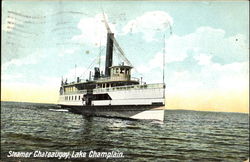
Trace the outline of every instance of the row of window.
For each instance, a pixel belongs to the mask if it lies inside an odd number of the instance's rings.
[[[81,100],[81,96],[65,96],[65,100],[73,100],[71,101],[75,100],[76,101],[77,100]]]
[[[74,87],[65,87],[65,92],[71,92],[76,91],[76,88]]]
[[[114,74],[121,74],[119,73],[123,74],[125,71],[125,74],[129,75],[130,71],[129,73],[129,69],[119,68],[112,68],[113,75]]]

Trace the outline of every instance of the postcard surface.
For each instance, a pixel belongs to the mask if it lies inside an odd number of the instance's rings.
[[[243,1],[93,1],[50,1],[4,0],[2,4],[1,71],[1,160],[6,161],[59,160],[134,161],[249,161],[249,1]]]

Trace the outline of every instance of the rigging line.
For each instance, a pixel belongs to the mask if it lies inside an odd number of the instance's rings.
[[[144,76],[143,74],[138,71],[136,67],[135,68],[129,60],[128,60],[123,51],[119,45],[115,38],[111,38],[113,41],[115,46],[114,47],[116,48],[113,48],[118,50],[118,52],[116,53],[120,59],[125,61],[129,66],[133,67],[133,68],[139,75]]]
[[[118,59],[123,60],[128,64],[129,64],[129,63],[127,63],[125,59],[127,59],[126,56],[122,55],[121,56],[121,52],[120,54],[118,50],[117,53],[116,53],[118,57]],[[134,67],[130,62],[130,64],[129,66],[132,66],[136,73],[142,76],[143,76],[145,75],[141,73],[136,69],[138,68]],[[116,49],[115,47],[114,49]]]
[[[89,66],[88,67],[83,73],[80,77],[80,78],[84,76],[85,76],[86,72],[92,68],[94,64],[99,58],[100,55],[97,55],[93,60]],[[104,49],[103,47],[101,50],[101,54]]]
[[[127,64],[128,62],[129,66],[133,66],[131,62],[127,59],[123,51],[119,45],[115,38],[111,38],[113,41],[116,47],[120,53],[122,57],[123,57]]]
[[[139,73],[137,69],[134,67],[133,66],[131,62],[127,59],[123,51],[116,40],[115,37],[111,37],[111,39],[112,39],[115,46],[118,50],[120,53],[120,54],[124,60],[127,64],[135,69],[135,71],[137,71]],[[108,32],[108,33],[112,33],[112,32],[107,22],[106,17],[105,18],[103,7],[102,9],[103,15],[105,26]]]
[[[116,57],[118,61],[117,60],[118,63],[123,61],[123,58],[118,54],[117,54],[119,51],[118,52],[116,48],[113,48],[114,52],[116,55],[113,56],[117,56]]]
[[[77,65],[75,63],[75,81],[76,79],[76,69]]]
[[[99,46],[100,44],[99,51],[99,61],[98,59],[99,66],[99,70],[101,66],[101,51],[102,53],[101,44],[101,40],[100,38],[100,42]]]
[[[115,38],[113,39],[112,39],[115,44],[115,46],[119,52],[118,55],[119,53],[120,58],[126,62],[129,66],[133,67],[133,69],[140,75],[144,75],[138,71],[136,67],[135,68],[129,60],[128,60],[123,51],[119,45]]]
[[[94,59],[93,60],[89,66],[80,77],[84,76],[89,69],[92,68],[92,67],[97,59],[98,59],[98,56]]]
[[[126,58],[124,53],[122,49],[120,47],[118,43],[114,37],[111,37],[111,38],[114,43],[114,44],[118,50],[124,58],[125,60],[129,65],[130,66],[132,66],[131,62]],[[107,22],[104,12],[104,11],[102,8],[103,15],[105,26],[108,32],[108,33],[112,33],[112,32]]]
[[[133,67],[138,74],[142,75],[141,72],[140,74],[136,67],[135,68],[129,60],[128,60],[123,51],[119,45],[116,39],[115,38],[111,38],[113,41],[115,45],[115,46],[118,50],[120,55],[125,61],[129,66]]]
[[[84,76],[85,76],[86,72],[91,68],[92,68],[93,64],[93,61],[88,68],[86,68],[88,69],[84,71],[84,72],[80,77],[80,78]],[[94,62],[96,60],[95,58]]]

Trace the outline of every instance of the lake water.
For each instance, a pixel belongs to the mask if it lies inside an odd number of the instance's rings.
[[[65,111],[55,111],[59,108],[55,105],[49,104],[21,103],[11,102],[1,102],[1,157],[2,161],[14,161],[18,160],[25,161],[41,161],[44,159],[52,161],[60,159],[57,157],[51,158],[33,157],[36,151],[41,153],[50,152],[69,152],[71,156],[72,154],[81,152],[89,154],[91,151],[96,153],[103,152],[109,153],[113,152],[122,154],[122,156],[107,159],[113,161],[234,161],[243,161],[249,159],[249,114],[237,113],[208,112],[175,110],[165,110],[165,122],[163,124],[145,121],[124,120],[112,118],[92,117],[86,117]],[[106,161],[106,157],[90,157],[71,157],[68,161],[78,160],[83,161]],[[32,154],[30,158],[24,158],[6,157],[11,155],[10,151],[19,152],[28,152]]]

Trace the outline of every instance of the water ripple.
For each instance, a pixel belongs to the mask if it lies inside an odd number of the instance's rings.
[[[89,151],[94,150],[107,151],[118,150],[125,155],[124,159],[113,159],[116,161],[210,161],[245,161],[249,156],[249,114],[233,113],[204,112],[177,110],[167,110],[165,114],[165,120],[163,124],[141,121],[134,121],[119,119],[113,119],[97,117],[85,117],[60,110],[56,105],[48,104],[18,103],[6,102],[2,102],[1,112],[2,110],[1,127],[1,158],[8,161],[6,155],[9,150],[20,151],[33,151],[37,150],[54,151]],[[42,159],[33,159],[39,161]]]

